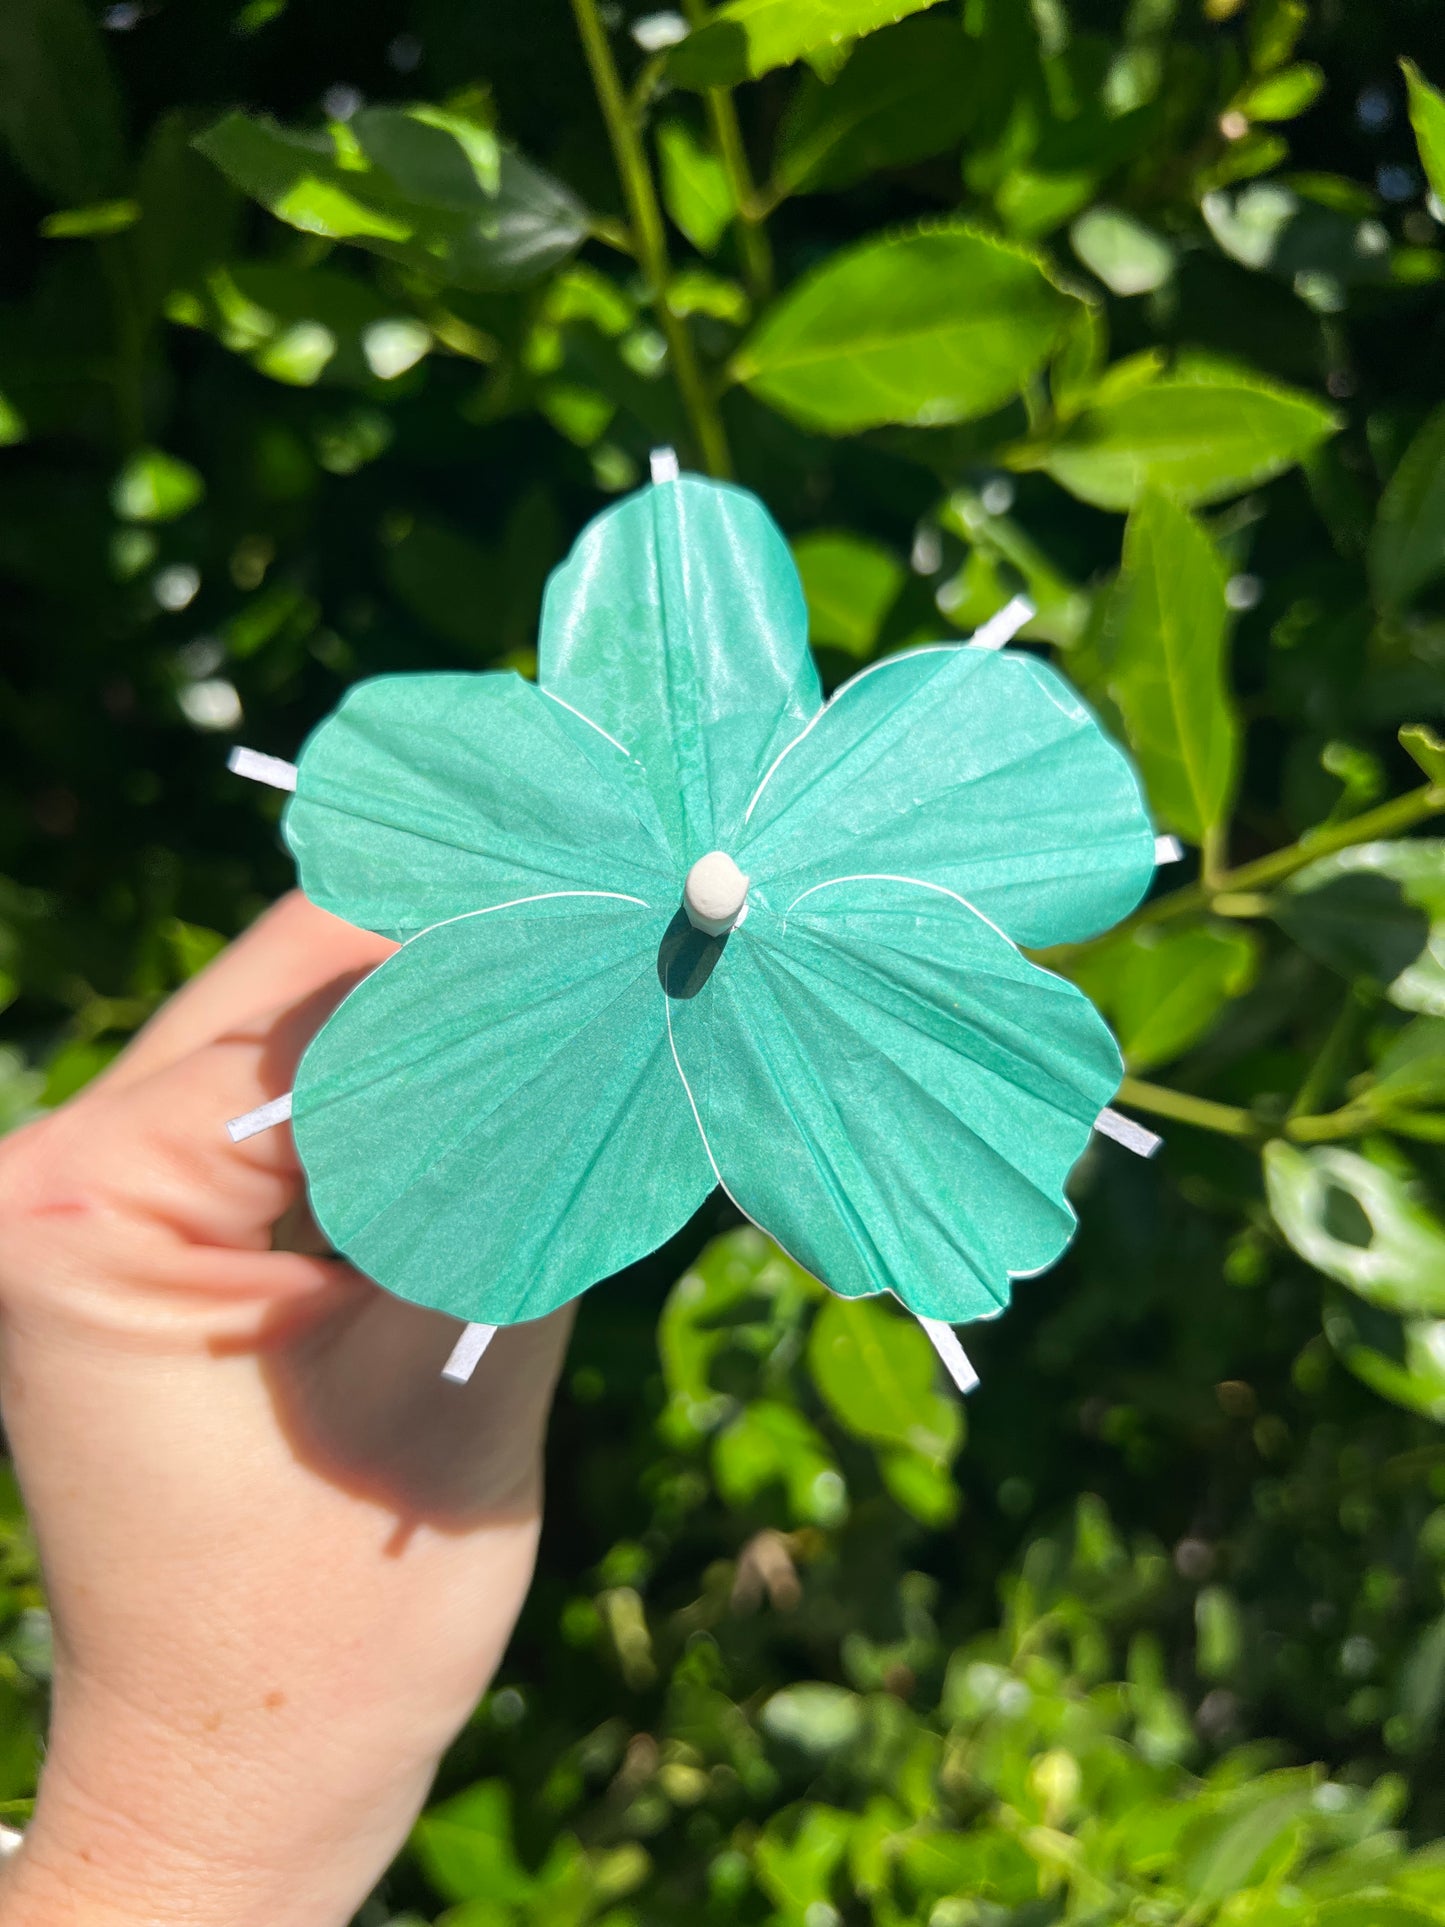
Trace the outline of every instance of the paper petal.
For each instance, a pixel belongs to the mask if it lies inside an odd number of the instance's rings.
[[[716,1183],[670,1056],[658,972],[658,944],[668,916],[607,898],[576,895],[464,917],[422,933],[390,958],[343,1003],[303,1056],[295,1087],[293,1126],[318,1223],[340,1251],[393,1293],[470,1321],[500,1325],[538,1317],[655,1248],[683,1224]]]
[[[1078,989],[1027,961],[990,923],[945,891],[897,878],[856,878],[818,888],[781,918],[757,905],[727,939],[711,970],[679,960],[668,1005],[674,1050],[719,1179],[738,1205],[808,1270],[845,1297],[892,1289],[915,1314],[954,1323],[994,1313],[1008,1301],[1010,1277],[1038,1272],[1059,1256],[1074,1228],[1063,1184],[1123,1073],[1117,1047],[1104,1024]]]
[[[732,853],[777,910],[825,876],[881,870],[926,878],[959,893],[1019,943],[1034,946],[1081,940],[1113,925],[1140,901],[1155,871],[1154,837],[1136,778],[1127,761],[1066,682],[1031,655],[944,646],[886,659],[844,685],[807,733],[788,750],[757,794],[741,847]]]
[[[820,708],[820,687],[807,644],[806,604],[788,547],[760,501],[743,490],[686,475],[636,492],[592,522],[550,581],[543,604],[538,681],[623,743],[642,764],[680,866],[735,841],[746,805],[763,770]]]
[[[284,829],[305,892],[315,903],[354,924],[401,940],[441,920],[493,903],[551,890],[603,889],[663,902],[675,891],[673,863],[647,792],[630,786],[627,754],[573,714],[514,674],[413,674],[375,679],[356,685],[307,741],[300,759],[296,794],[285,810]]]

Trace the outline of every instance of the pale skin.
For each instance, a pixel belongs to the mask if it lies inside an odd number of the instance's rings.
[[[457,1323],[391,1299],[307,1236],[302,1179],[286,1127],[232,1146],[223,1123],[290,1088],[299,1051],[337,1000],[393,947],[290,896],[159,1013],[111,1069],[75,1100],[0,1144],[0,1390],[6,1427],[40,1546],[57,1639],[53,1721],[37,1807],[21,1849],[0,1874],[0,1927],[343,1927],[406,1837],[441,1754],[493,1676],[532,1576],[540,1514],[542,1429],[567,1334],[567,1315],[501,1331],[467,1387],[440,1381]]]

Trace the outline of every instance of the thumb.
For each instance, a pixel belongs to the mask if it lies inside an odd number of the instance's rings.
[[[252,1016],[149,1074],[112,1084],[105,1080],[7,1144],[2,1182],[12,1232],[3,1271],[7,1293],[34,1281],[60,1281],[90,1298],[108,1282],[148,1297],[156,1289],[273,1300],[332,1289],[353,1275],[336,1261],[272,1249],[272,1227],[303,1195],[303,1178],[288,1125],[234,1145],[226,1132],[226,1121],[290,1089],[301,1052],[334,1007],[365,972],[353,969],[268,1014]]]

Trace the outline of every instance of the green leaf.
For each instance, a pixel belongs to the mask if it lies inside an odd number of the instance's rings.
[[[792,1811],[771,1820],[756,1844],[754,1866],[759,1885],[780,1911],[777,1920],[804,1923],[815,1910],[828,1905],[833,1878],[841,1863],[855,1822],[854,1815],[821,1804],[804,1807],[800,1822]]]
[[[93,203],[87,206],[66,209],[46,217],[39,225],[42,238],[53,239],[89,238],[123,232],[136,224],[142,211],[135,200],[125,199]]]
[[[199,137],[196,144],[235,185],[292,227],[333,240],[348,240],[414,268],[436,281],[472,290],[509,288],[534,280],[571,254],[589,231],[586,212],[568,189],[495,141],[490,129],[461,115],[428,108],[370,108],[324,134],[304,134],[234,112]]]
[[[165,522],[179,517],[201,500],[205,492],[204,480],[191,465],[178,458],[154,449],[138,451],[123,467],[113,483],[111,497],[115,513],[127,520],[141,522]]]
[[[666,73],[675,84],[695,88],[731,86],[824,50],[835,49],[932,4],[935,0],[728,0],[669,54]]]
[[[939,1391],[933,1346],[916,1321],[876,1299],[843,1300],[830,1296],[821,1307],[809,1337],[808,1364],[817,1391],[842,1426],[855,1436],[880,1445],[897,1445],[934,1460],[953,1457],[961,1435],[961,1415],[958,1400]]]
[[[1223,500],[1277,476],[1306,456],[1341,425],[1336,414],[1311,396],[1234,369],[1200,361],[1183,361],[1171,374],[1111,391],[1107,377],[1093,404],[1050,444],[1017,453],[1015,467],[1042,467],[1079,499],[1105,509],[1128,509],[1150,488],[1160,488],[1190,507]]]
[[[819,1757],[838,1752],[856,1743],[863,1725],[863,1703],[857,1694],[824,1682],[804,1682],[776,1692],[763,1706],[759,1721],[769,1735]]]
[[[1239,731],[1227,687],[1228,612],[1223,562],[1204,528],[1166,495],[1149,493],[1131,515],[1125,537],[1123,563],[1108,609],[1109,688],[1121,711],[1153,805],[1162,823],[1197,844],[1227,818],[1237,775]]]
[[[793,543],[793,552],[807,598],[812,642],[836,648],[860,660],[872,654],[884,619],[907,579],[907,571],[893,552],[880,543],[843,531],[816,531]]]
[[[88,9],[78,0],[6,0],[0,11],[0,129],[19,165],[41,193],[64,207],[78,207],[111,198],[123,180],[125,158],[121,101],[99,33]]]
[[[1266,1147],[1264,1159],[1267,1194],[1271,1212],[1291,1246],[1316,1269],[1350,1289],[1369,1304],[1402,1313],[1433,1316],[1445,1314],[1445,1227],[1417,1198],[1412,1187],[1391,1170],[1352,1151],[1332,1146],[1304,1149],[1278,1140]]]
[[[773,172],[776,185],[790,193],[842,188],[881,170],[909,165],[950,148],[961,139],[976,113],[981,69],[977,50],[957,21],[939,13],[908,21],[860,41],[838,77],[828,85],[811,74],[804,79],[783,122]]]
[[[1438,200],[1445,201],[1445,95],[1429,84],[1412,61],[1404,59],[1401,64],[1407,81],[1410,117],[1422,162],[1431,190]]]
[[[1198,1914],[1254,1884],[1280,1849],[1294,1836],[1312,1808],[1314,1789],[1310,1776],[1290,1773],[1268,1776],[1243,1790],[1218,1813],[1202,1815],[1182,1840],[1176,1878]]]
[[[310,387],[320,380],[363,385],[398,377],[424,357],[433,345],[431,331],[401,303],[384,297],[366,283],[333,268],[303,268],[259,263],[216,268],[193,288],[172,294],[165,310],[172,321],[205,329],[232,351],[245,355],[261,373],[290,386]]]
[[[1445,407],[1439,408],[1426,420],[1401,458],[1381,498],[1370,541],[1369,562],[1372,583],[1378,599],[1387,606],[1407,605],[1420,590],[1445,573]]]
[[[1311,955],[1349,980],[1366,975],[1385,985],[1390,1000],[1400,1008],[1445,1017],[1445,840],[1414,838],[1360,845],[1318,860],[1289,880],[1275,901],[1273,915],[1282,928]]]
[[[701,254],[714,254],[736,211],[723,162],[700,141],[686,121],[674,119],[662,123],[657,133],[663,200],[672,221]]]
[[[1445,1017],[1420,1017],[1410,1023],[1394,1037],[1377,1064],[1374,1083],[1369,1087],[1369,1102],[1386,1114],[1445,1106]]]
[[[1398,732],[1398,740],[1433,786],[1445,788],[1445,740],[1434,730],[1423,724],[1403,725]]]
[[[1093,945],[1068,971],[1109,1019],[1131,1070],[1142,1071],[1172,1061],[1207,1034],[1226,1005],[1249,989],[1256,975],[1259,946],[1250,932],[1234,924],[1208,923],[1179,931],[1145,926]]]
[[[764,316],[735,359],[731,373],[763,400],[805,426],[840,435],[888,423],[934,426],[977,418],[1009,401],[1045,363],[1077,305],[1051,281],[1036,255],[962,225],[946,225],[863,242],[836,255],[789,290]]]
[[[1445,1320],[1429,1317],[1401,1317],[1338,1291],[1326,1308],[1323,1323],[1328,1344],[1349,1371],[1379,1396],[1438,1423],[1445,1423]]]
[[[1325,78],[1322,70],[1312,63],[1300,63],[1259,78],[1235,97],[1231,107],[1252,122],[1282,122],[1297,118],[1317,100],[1324,88]]]
[[[717,1438],[712,1459],[719,1494],[728,1505],[748,1507],[774,1484],[784,1487],[791,1516],[800,1523],[835,1524],[847,1513],[847,1490],[821,1436],[802,1414],[785,1403],[762,1399],[749,1405]]]
[[[1170,243],[1130,215],[1100,204],[1078,217],[1070,232],[1071,246],[1082,263],[1116,295],[1130,296],[1158,290],[1174,274],[1175,250]]]
[[[536,1893],[537,1880],[518,1860],[513,1843],[511,1795],[504,1781],[481,1781],[420,1817],[411,1839],[431,1884],[448,1900],[488,1899],[511,1904],[524,1904]]]

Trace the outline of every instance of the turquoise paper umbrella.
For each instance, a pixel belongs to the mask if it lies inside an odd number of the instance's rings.
[[[402,946],[343,1002],[304,1055],[292,1094],[230,1125],[237,1139],[290,1116],[317,1220],[336,1247],[392,1293],[468,1321],[448,1373],[464,1378],[496,1326],[541,1317],[665,1242],[718,1185],[798,1263],[844,1297],[890,1291],[921,1319],[960,1384],[972,1378],[951,1327],[1004,1309],[1012,1281],[1050,1266],[1073,1233],[1064,1182],[1097,1127],[1147,1149],[1154,1140],[1107,1109],[1123,1071],[1114,1038],[1082,993],[1020,952],[1097,935],[1138,903],[1156,864],[1156,842],[1132,768],[1070,687],[1033,655],[999,649],[1026,608],[967,643],[885,657],[822,702],[798,577],[783,537],[754,496],[678,472],[664,452],[648,486],[594,519],[545,591],[535,685],[512,673],[403,675],[359,683],[308,740],[295,767],[238,750],[232,766],[294,790],[283,828],[311,901]]]

